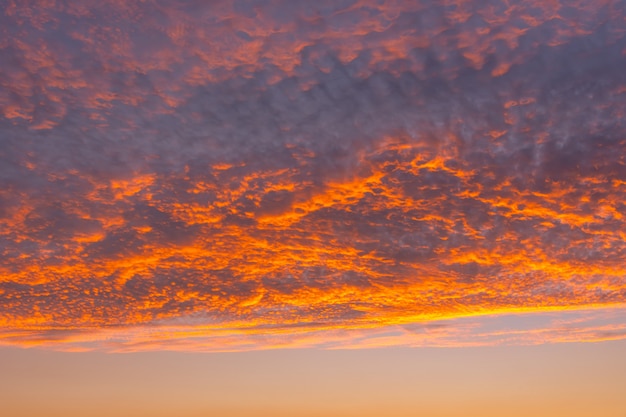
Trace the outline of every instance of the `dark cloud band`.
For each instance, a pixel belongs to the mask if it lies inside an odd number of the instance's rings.
[[[130,5],[123,2],[9,3],[0,19],[0,285],[0,325],[14,333],[7,340],[38,338],[57,331],[89,334],[96,329],[141,329],[173,323],[213,332],[227,327],[251,338],[266,328],[277,334],[293,328],[319,338],[335,329],[361,329],[480,314],[619,306],[626,301],[625,281],[626,147],[624,119],[626,108],[626,3],[622,1],[590,2],[377,2],[184,2],[166,1]],[[64,334],[51,340],[67,341]]]

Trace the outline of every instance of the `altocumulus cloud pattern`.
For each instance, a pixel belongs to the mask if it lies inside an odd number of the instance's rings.
[[[511,1],[487,0],[406,1],[270,0],[230,1],[8,0],[0,14],[0,344],[41,345],[64,349],[143,350],[147,349],[234,350],[280,346],[441,345],[558,340],[600,340],[626,337],[626,12],[625,0]],[[522,332],[528,314],[545,321],[561,310],[565,319]]]

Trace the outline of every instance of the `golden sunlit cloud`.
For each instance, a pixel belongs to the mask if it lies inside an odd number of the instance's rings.
[[[142,350],[147,349],[218,350],[264,349],[279,346],[360,347],[396,345],[425,346],[603,340],[625,338],[626,262],[626,5],[618,1],[316,1],[195,1],[133,1],[8,1],[0,25],[0,343],[68,349]],[[560,325],[557,321],[580,319],[580,324]]]

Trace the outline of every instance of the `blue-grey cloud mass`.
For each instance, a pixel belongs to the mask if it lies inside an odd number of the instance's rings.
[[[475,315],[623,306],[626,299],[626,1],[286,1],[41,1],[5,1],[0,20],[0,321],[0,343],[71,342],[73,337],[112,328],[130,332],[167,324],[206,336],[221,330],[232,332],[242,346],[266,332],[279,336],[297,327],[304,337],[323,340],[327,334]],[[176,344],[176,332],[158,337]]]

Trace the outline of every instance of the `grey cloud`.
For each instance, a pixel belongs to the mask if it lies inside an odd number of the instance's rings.
[[[525,292],[451,296],[441,300],[443,309],[471,306],[492,298],[505,305],[532,304],[542,296],[555,298],[580,296],[576,284],[554,285],[536,271],[517,277],[496,259],[498,247],[521,251],[536,240],[542,255],[556,262],[616,264],[626,250],[620,240],[594,242],[592,233],[621,229],[624,203],[615,202],[615,213],[602,212],[601,204],[625,193],[612,182],[626,179],[623,95],[626,39],[603,9],[592,20],[564,5],[562,13],[592,33],[581,35],[568,34],[568,19],[554,19],[533,27],[520,18],[492,28],[495,39],[471,35],[491,25],[478,2],[471,6],[471,18],[453,24],[453,9],[428,1],[420,9],[384,14],[377,7],[348,9],[357,2],[241,2],[216,23],[215,44],[180,27],[182,48],[168,32],[171,17],[166,12],[129,5],[128,16],[111,13],[83,20],[72,36],[64,30],[70,17],[60,13],[49,40],[53,63],[32,69],[39,30],[3,17],[4,26],[21,34],[27,47],[2,46],[0,54],[7,92],[0,103],[31,114],[0,117],[0,219],[13,222],[9,231],[0,234],[5,267],[13,273],[36,258],[44,271],[70,258],[78,245],[95,265],[168,248],[194,248],[205,253],[194,270],[182,252],[127,278],[114,267],[104,295],[92,295],[91,275],[75,286],[58,281],[46,288],[9,283],[3,293],[41,301],[42,307],[63,304],[70,312],[57,312],[80,322],[77,311],[97,306],[101,320],[122,320],[134,310],[150,318],[203,311],[230,317],[263,315],[263,305],[242,313],[236,305],[262,288],[279,298],[306,289],[328,291],[344,286],[360,290],[426,280],[433,269],[460,286],[512,281]],[[332,266],[262,265],[264,247],[280,241],[305,247],[313,234],[327,253],[342,247],[354,249],[365,269],[347,271]],[[332,305],[283,307],[304,320],[354,320],[361,317],[357,299]],[[348,201],[323,201],[306,210],[297,204],[323,197],[334,184],[367,177],[381,171],[380,182]],[[214,47],[235,48],[242,42],[252,48],[258,40],[261,52],[254,62],[224,53],[201,58]],[[245,255],[210,267],[213,245],[234,253],[248,238],[256,240]],[[228,29],[240,16],[272,23],[269,35]],[[135,180],[146,174],[155,181],[118,199],[113,183]],[[443,259],[443,255],[474,249],[495,255],[493,259]],[[587,214],[598,221],[590,225],[566,224],[557,218],[562,213]],[[445,155],[447,169],[410,168],[418,154],[423,162]],[[261,225],[263,218],[294,214],[289,226]],[[33,312],[12,298],[5,310],[24,318]],[[406,36],[414,42],[391,58],[393,45],[383,43]],[[189,23],[209,10],[198,4],[184,5]],[[141,306],[152,297],[167,297],[160,310]],[[76,236],[103,232],[102,239],[79,244]],[[250,265],[261,265],[260,276],[248,277],[241,271]],[[570,190],[553,202],[541,197],[561,188]],[[358,32],[365,14],[378,29]],[[218,56],[225,62],[193,77]],[[194,295],[179,301],[173,296],[180,287]],[[79,41],[91,24],[95,25],[93,39]],[[602,300],[623,301],[623,294],[614,291]],[[300,42],[296,52],[279,49],[295,40]],[[352,60],[344,59],[341,48],[356,49]],[[128,29],[145,18],[145,31]],[[66,75],[48,76],[51,69],[68,70]],[[512,41],[507,31],[526,30]],[[602,185],[581,182],[581,178],[605,181]],[[212,297],[221,297],[225,305],[212,306]],[[300,25],[294,33],[284,30],[296,21]],[[69,88],[74,76],[85,85]],[[492,74],[509,62],[508,73]],[[410,151],[392,150],[392,145],[405,145]],[[112,40],[112,51],[97,48]],[[189,212],[176,212],[175,204],[183,205]],[[357,33],[334,33],[352,27]],[[43,122],[52,122],[48,129],[38,129]],[[347,185],[346,196],[359,185]]]

